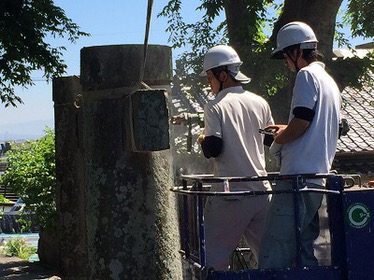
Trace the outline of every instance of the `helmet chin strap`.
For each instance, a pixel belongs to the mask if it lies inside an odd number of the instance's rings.
[[[297,73],[298,73],[300,69],[297,65],[297,60],[298,54],[297,52],[296,59],[294,58],[293,53],[289,52],[287,52],[287,54],[291,60],[294,65],[296,72]]]
[[[293,61],[295,67],[296,73],[298,73],[300,69],[298,68],[297,64],[297,60],[298,59],[294,60]]]
[[[219,92],[223,90],[223,83],[220,78],[220,75],[222,71],[226,71],[223,69],[222,70],[218,72],[219,71],[212,71],[214,76],[215,76],[215,77],[220,83]]]

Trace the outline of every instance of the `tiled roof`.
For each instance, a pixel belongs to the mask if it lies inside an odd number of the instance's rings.
[[[352,58],[352,57],[356,56],[360,58],[366,57],[368,53],[372,51],[372,49],[357,49],[353,50],[343,49],[334,49],[333,52],[336,57],[346,58],[348,57]]]
[[[374,153],[374,88],[367,86],[360,90],[350,88],[346,88],[342,93],[343,100],[342,117],[347,119],[350,125],[350,129],[347,135],[340,138],[338,142],[337,154],[356,153]]]

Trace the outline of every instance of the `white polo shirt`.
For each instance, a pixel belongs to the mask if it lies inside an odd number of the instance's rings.
[[[294,88],[289,121],[294,118],[293,111],[294,107],[305,107],[314,110],[315,114],[313,119],[306,131],[301,137],[289,143],[283,145],[281,153],[282,157],[280,174],[326,173],[330,171],[331,165],[334,158],[337,144],[339,127],[341,100],[340,92],[334,80],[325,70],[325,65],[321,62],[314,62],[309,65],[301,69],[297,74]],[[320,179],[319,183],[323,182]]]
[[[208,102],[204,108],[205,136],[215,136],[223,139],[223,149],[221,154],[214,159],[214,174],[217,176],[267,176],[265,168],[264,137],[258,130],[274,123],[269,106],[265,99],[251,92],[246,91],[240,86],[236,86],[227,88],[219,92],[215,99]],[[271,187],[268,183],[258,182],[251,182],[247,183],[233,183],[229,186],[231,190],[237,190],[242,189],[263,190]]]

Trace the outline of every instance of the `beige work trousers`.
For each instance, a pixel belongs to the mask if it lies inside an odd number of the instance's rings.
[[[229,263],[229,256],[236,248],[242,236],[245,238],[257,261],[261,239],[264,231],[266,217],[270,204],[271,195],[260,195],[256,196],[219,197],[209,197],[207,200],[204,213],[206,241],[206,256],[207,266],[219,271],[224,271],[228,269]]]

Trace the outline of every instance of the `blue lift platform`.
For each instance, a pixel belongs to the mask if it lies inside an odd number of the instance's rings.
[[[361,187],[361,178],[357,175],[333,174],[319,174],[279,175],[275,173],[260,177],[215,177],[211,175],[182,175],[182,185],[171,190],[180,196],[182,208],[180,212],[183,263],[189,266],[195,279],[239,280],[278,280],[282,279],[297,280],[367,280],[374,279],[374,222],[371,218],[371,213],[374,209],[374,189]],[[321,265],[314,267],[305,267],[301,265],[299,251],[296,252],[297,258],[295,266],[283,269],[252,269],[245,267],[239,270],[215,271],[206,267],[205,253],[204,214],[204,201],[208,196],[257,195],[271,194],[275,195],[286,192],[265,191],[213,192],[209,190],[211,185],[219,183],[224,184],[245,181],[267,180],[273,183],[280,180],[290,180],[294,182],[294,188],[288,192],[294,194],[294,204],[298,206],[298,197],[303,192],[320,192],[325,194],[328,219],[328,229],[330,237],[330,258],[329,265]],[[298,180],[314,179],[312,178],[326,178],[326,189],[297,189]],[[300,226],[295,226],[295,232],[297,248],[301,248],[300,235]],[[298,216],[298,207],[295,207],[295,225],[299,225]]]

